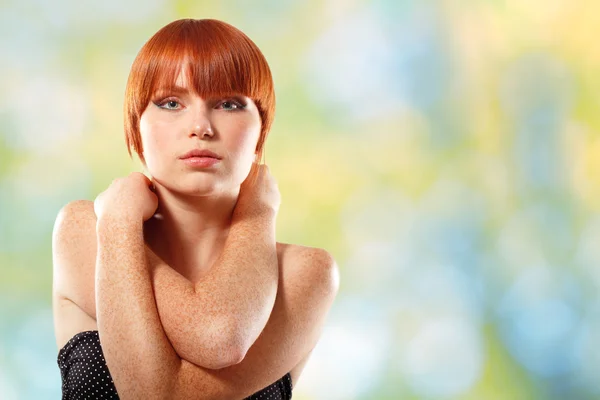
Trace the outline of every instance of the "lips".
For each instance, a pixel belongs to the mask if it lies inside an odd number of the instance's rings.
[[[213,152],[209,150],[205,149],[195,149],[186,153],[179,158],[182,159],[187,159],[195,157],[203,157],[214,158],[220,161],[221,157],[220,156]]]

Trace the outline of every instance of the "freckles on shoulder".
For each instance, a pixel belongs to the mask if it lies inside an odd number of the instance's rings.
[[[277,242],[277,250],[280,267],[283,273],[292,272],[296,275],[323,284],[325,288],[335,293],[339,290],[340,280],[340,276],[338,264],[334,258],[328,251],[324,249],[292,244],[281,243]]]

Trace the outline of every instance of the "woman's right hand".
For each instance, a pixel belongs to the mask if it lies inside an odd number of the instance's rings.
[[[94,201],[94,209],[97,219],[100,220],[106,216],[115,217],[119,220],[145,221],[151,217],[156,211],[158,204],[158,199],[155,193],[151,189],[152,181],[140,172],[133,172],[127,176],[114,179],[107,189],[98,195]]]
[[[276,180],[270,172],[267,165],[261,165],[254,163],[247,179],[241,184],[239,196],[234,211],[234,218],[242,218],[260,215],[275,217],[278,212],[281,201],[280,194]],[[252,182],[253,172],[257,175],[255,182]]]

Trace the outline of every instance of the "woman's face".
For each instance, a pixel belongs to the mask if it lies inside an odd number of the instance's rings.
[[[148,171],[157,183],[171,190],[192,195],[203,195],[224,193],[236,189],[247,177],[255,157],[256,147],[261,127],[260,115],[256,106],[252,100],[244,96],[204,99],[195,94],[188,83],[184,73],[180,73],[176,83],[177,91],[156,91],[140,118],[140,130],[143,148],[143,154]],[[208,150],[221,157],[217,162],[209,166],[196,165],[194,160],[180,158],[192,150]]]

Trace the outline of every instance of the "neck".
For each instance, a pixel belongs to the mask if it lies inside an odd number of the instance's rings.
[[[239,188],[234,192],[208,196],[184,196],[157,185],[155,192],[158,198],[159,205],[154,216],[146,222],[147,241],[152,250],[167,264],[188,279],[196,278],[209,270],[220,254],[228,234],[232,216],[239,193]]]

